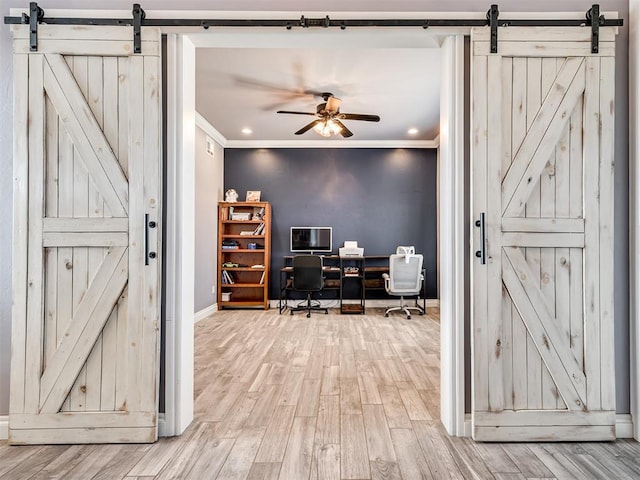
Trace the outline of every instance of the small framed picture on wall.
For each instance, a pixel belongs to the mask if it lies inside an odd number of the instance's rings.
[[[247,191],[246,197],[246,201],[249,202],[259,202],[260,200],[261,195],[261,191]]]

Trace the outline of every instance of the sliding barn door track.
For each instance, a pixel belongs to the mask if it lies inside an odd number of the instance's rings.
[[[335,27],[341,29],[363,27],[416,27],[426,29],[433,27],[477,27],[488,26],[491,30],[491,53],[498,53],[498,27],[540,26],[545,27],[576,27],[591,28],[591,53],[598,53],[599,45],[599,27],[623,26],[623,19],[607,19],[601,14],[599,4],[593,4],[583,19],[500,19],[498,5],[491,5],[485,19],[331,19],[328,15],[323,18],[308,18],[303,15],[297,19],[147,19],[144,11],[139,4],[133,4],[131,18],[90,18],[46,17],[44,12],[36,2],[31,2],[28,15],[24,12],[21,17],[4,17],[5,24],[28,24],[30,28],[30,51],[37,51],[38,37],[38,24],[125,26],[133,26],[132,39],[135,53],[141,53],[141,28],[146,26],[161,27],[200,27],[206,29],[213,27],[265,27],[290,29],[297,28],[328,28]]]

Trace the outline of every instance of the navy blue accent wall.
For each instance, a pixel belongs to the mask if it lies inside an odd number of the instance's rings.
[[[261,200],[272,203],[273,218],[270,298],[277,298],[279,271],[285,255],[290,255],[289,230],[291,226],[333,226],[333,249],[335,254],[345,240],[356,240],[365,250],[365,255],[386,255],[394,253],[397,245],[415,245],[416,252],[424,255],[427,298],[437,298],[437,191],[437,179],[436,150],[429,149],[225,149],[224,174],[225,190],[234,187],[243,201],[247,190],[261,190]]]

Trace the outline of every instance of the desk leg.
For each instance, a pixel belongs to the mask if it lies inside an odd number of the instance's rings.
[[[279,314],[282,314],[288,307],[288,295],[286,286],[287,282],[287,272],[280,272],[279,283],[279,302],[278,304]],[[285,279],[285,285],[283,289],[282,283],[283,275]]]

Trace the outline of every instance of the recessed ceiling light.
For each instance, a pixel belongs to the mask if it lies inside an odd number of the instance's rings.
[[[418,129],[416,128],[411,128],[408,130],[408,134],[412,135],[416,135],[418,133]]]
[[[242,128],[241,132],[245,135],[250,135],[252,134],[252,130],[250,128],[246,127],[244,128]]]

